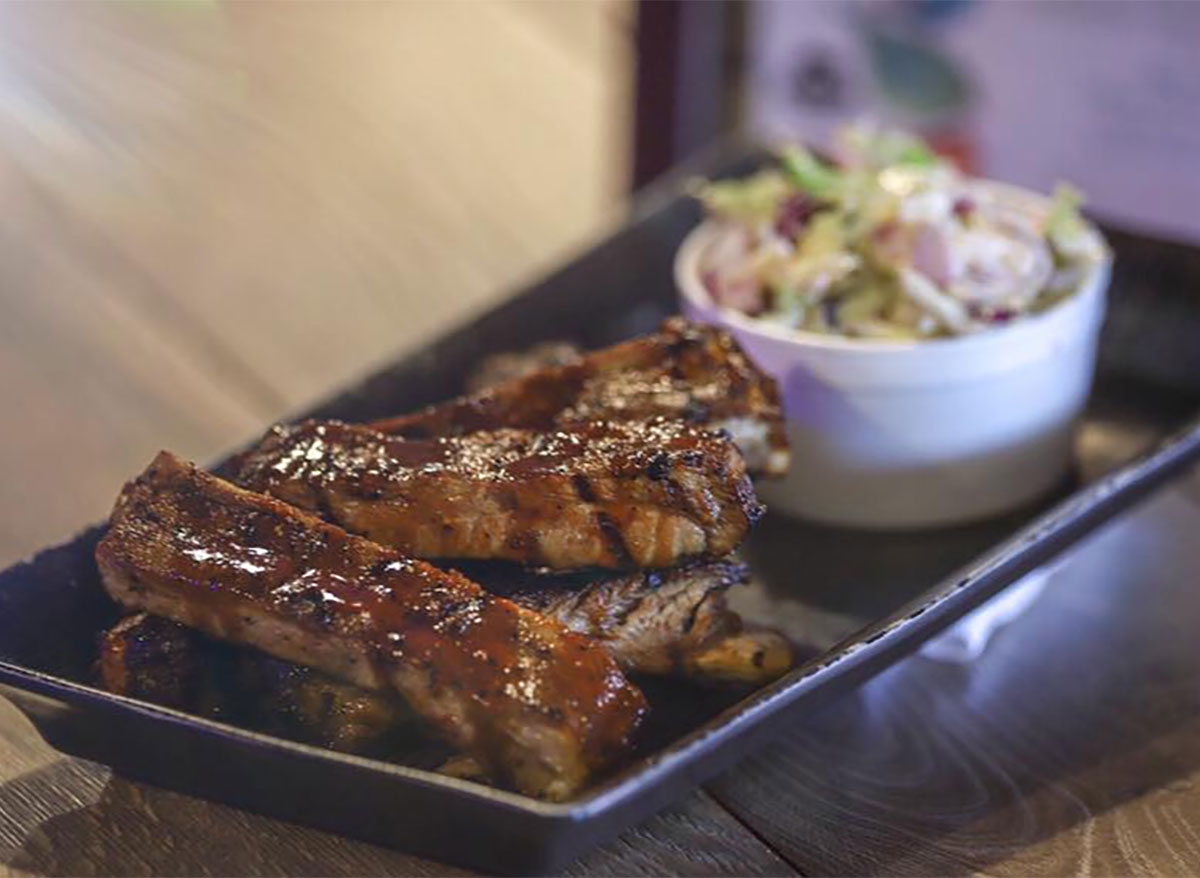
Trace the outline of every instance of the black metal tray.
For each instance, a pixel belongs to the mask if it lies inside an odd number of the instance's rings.
[[[655,710],[643,756],[619,774],[567,804],[548,804],[406,766],[341,755],[108,694],[92,686],[96,636],[117,614],[100,588],[91,554],[102,527],[0,573],[0,690],[28,714],[50,744],[65,752],[110,764],[127,776],[444,860],[489,870],[528,873],[553,869],[681,796],[749,751],[784,720],[860,683],[1141,497],[1200,454],[1200,381],[1200,298],[1190,295],[1200,277],[1200,255],[1192,249],[1110,230],[1116,261],[1097,383],[1079,436],[1076,479],[1036,507],[984,524],[910,534],[879,534],[826,528],[768,515],[746,547],[756,581],[737,598],[746,614],[764,616],[795,638],[803,649],[801,666],[773,684],[750,694],[706,691],[675,684],[648,688]],[[669,265],[675,248],[699,214],[678,192],[683,175],[742,170],[758,160],[755,152],[713,153],[642,198],[629,226],[563,270],[497,309],[306,414],[356,420],[394,414],[456,394],[473,365],[485,354],[558,338],[597,347],[650,329],[675,306]]]

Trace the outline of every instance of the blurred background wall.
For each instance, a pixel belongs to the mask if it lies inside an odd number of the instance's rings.
[[[628,188],[632,4],[624,2],[277,3],[114,0],[102,3],[0,3],[0,404],[5,426],[0,462],[0,563],[10,561],[105,515],[119,485],[164,446],[201,462],[253,436],[266,425],[463,319],[565,257],[618,218]]]
[[[844,119],[865,113],[919,131],[979,173],[1044,190],[1064,178],[1084,189],[1098,214],[1128,226],[1200,242],[1200,28],[1200,4],[1141,0],[1090,2],[999,3],[976,0],[884,0],[869,3],[815,2],[754,4],[748,11],[745,83],[747,125],[769,138],[801,135],[821,142]]]

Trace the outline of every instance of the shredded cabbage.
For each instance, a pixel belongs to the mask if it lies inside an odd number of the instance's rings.
[[[781,204],[791,192],[791,188],[783,175],[776,171],[760,171],[747,179],[713,182],[699,182],[693,186],[693,192],[701,201],[709,213],[724,219],[746,223],[769,222],[776,214]]]
[[[841,190],[842,182],[838,171],[820,160],[804,147],[792,146],[782,150],[780,154],[780,162],[790,182],[803,192],[820,199],[832,199],[837,197]]]
[[[710,214],[739,231],[738,249],[725,248],[704,267],[716,302],[794,328],[866,338],[921,338],[968,333],[1039,312],[1070,295],[1090,268],[1108,256],[1101,238],[1080,214],[1081,194],[1071,186],[1059,185],[1045,217],[1028,216],[976,186],[912,134],[858,124],[838,133],[832,164],[800,145],[781,149],[778,166],[742,179],[699,184],[693,190]]]

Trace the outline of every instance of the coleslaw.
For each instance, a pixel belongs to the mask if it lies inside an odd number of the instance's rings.
[[[1005,324],[1045,310],[1075,292],[1086,273],[1108,257],[1102,238],[1078,213],[1083,198],[1076,189],[1060,184],[1044,214],[1018,209],[935,155],[915,136],[860,124],[839,132],[831,163],[798,145],[781,150],[778,165],[739,180],[698,183],[695,192],[712,219],[724,228],[701,260],[701,280],[716,303],[754,317],[802,330],[861,338],[914,339],[962,335]]]

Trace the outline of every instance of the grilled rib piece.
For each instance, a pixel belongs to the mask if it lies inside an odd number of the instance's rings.
[[[722,636],[685,653],[681,658],[680,675],[709,683],[760,686],[777,678],[791,669],[793,662],[792,646],[786,637],[777,631],[765,628],[753,628]]]
[[[673,569],[641,571],[614,576],[610,574],[537,572],[497,566],[471,568],[472,577],[489,589],[559,621],[571,629],[603,641],[628,673],[679,676],[701,683],[760,685],[783,674],[792,666],[792,646],[782,634],[765,629],[744,630],[741,617],[725,605],[728,588],[749,581],[749,567],[732,557],[713,562],[700,562]]]
[[[739,561],[725,559],[714,562],[700,562],[673,569],[639,571],[615,575],[590,572],[565,574],[548,571],[530,571],[508,565],[476,565],[467,572],[487,589],[557,620],[573,631],[597,638],[608,647],[626,672],[659,675],[680,673],[686,669],[685,656],[721,637],[741,630],[741,618],[725,606],[725,590],[748,579],[748,567]]]
[[[412,727],[413,716],[401,699],[387,693],[370,691],[344,683],[304,666],[278,660],[254,649],[241,648],[215,641],[182,624],[143,612],[124,618],[101,637],[98,667],[100,682],[108,691],[206,716],[235,718],[260,730],[349,753],[381,753],[398,731]]]
[[[388,436],[361,425],[310,421],[296,426],[275,428],[242,462],[237,483],[316,513],[354,532],[421,558],[499,559],[563,569],[593,566],[609,568],[665,567],[690,558],[719,557],[734,549],[761,511],[738,451],[725,437],[674,422],[605,424],[547,435],[511,430],[429,440],[409,440]]]
[[[474,393],[527,375],[542,369],[571,364],[579,360],[582,354],[578,347],[566,342],[549,341],[536,344],[526,350],[497,353],[484,358],[468,377],[466,384],[468,393]]]
[[[631,421],[665,417],[708,428],[726,430],[741,450],[751,473],[773,476],[785,474],[790,460],[776,384],[750,361],[727,332],[674,318],[665,321],[657,333],[588,354],[573,363],[548,367],[482,391],[411,414],[375,422],[372,426],[383,432],[411,438],[458,436],[480,431],[515,428],[543,431],[574,428],[600,420]]]
[[[108,691],[166,706],[201,714],[218,713],[224,705],[213,691],[208,679],[210,663],[206,662],[200,635],[182,625],[146,614],[137,614],[123,619],[101,636],[97,669],[101,683]]]
[[[643,695],[624,676],[603,647],[505,599],[494,597],[461,575],[440,570],[342,531],[276,500],[236,488],[164,452],[118,498],[108,532],[96,548],[96,560],[109,594],[125,607],[164,616],[218,637],[258,648],[284,660],[304,664],[362,688],[400,692],[413,711],[457,749],[477,758],[492,775],[528,794],[562,800],[579,790],[589,776],[608,767],[625,749],[646,708]]]
[[[450,769],[464,758],[421,733],[412,713],[398,696],[343,683],[310,668],[275,659],[257,650],[217,641],[179,623],[145,613],[126,617],[101,637],[98,667],[100,682],[108,691],[201,715],[225,719],[271,734],[344,752],[387,758],[403,753],[406,763],[439,766],[454,756]]]
[[[252,649],[241,649],[229,687],[243,704],[243,712],[258,729],[343,752],[384,756],[397,748],[400,737],[410,750],[422,739],[416,718],[402,699],[390,692],[368,690],[340,681],[307,667],[273,658]]]

